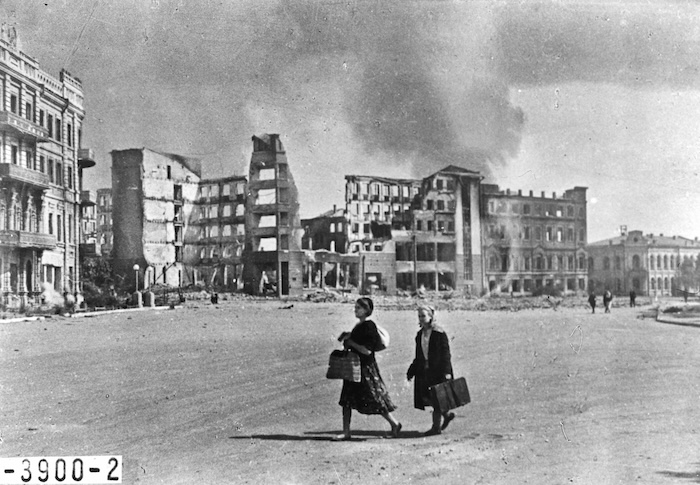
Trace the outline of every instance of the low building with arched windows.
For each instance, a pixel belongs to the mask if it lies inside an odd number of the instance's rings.
[[[680,296],[686,289],[682,283],[679,269],[684,263],[696,270],[700,256],[700,241],[679,236],[670,236],[646,234],[638,230],[628,232],[623,230],[620,236],[589,244],[587,250],[589,256],[588,265],[589,289],[596,292],[601,292],[607,289],[618,295],[625,295],[634,290],[637,295],[673,295]]]

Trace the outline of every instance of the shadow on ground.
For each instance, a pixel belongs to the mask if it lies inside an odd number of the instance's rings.
[[[236,440],[248,440],[252,439],[267,440],[290,441],[335,441],[334,438],[342,433],[339,429],[335,431],[328,431],[306,432],[301,435],[281,434],[259,434],[236,436],[229,436],[229,439]],[[369,431],[363,430],[352,432],[352,438],[348,441],[365,441],[368,439],[406,439],[427,438],[424,434],[424,432],[407,430],[401,432],[399,438],[392,438],[388,431]],[[478,437],[479,433],[473,433],[464,438],[470,439],[474,439]],[[488,438],[498,439],[502,439],[501,435],[489,435]]]
[[[693,472],[686,472],[668,471],[668,470],[656,472],[660,475],[664,476],[668,478],[685,480],[689,481],[693,483],[700,483],[700,469]],[[700,463],[695,463],[695,467],[700,467]]]

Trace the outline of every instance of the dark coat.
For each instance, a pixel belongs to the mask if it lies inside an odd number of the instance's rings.
[[[428,347],[428,362],[427,368],[421,345],[421,336],[422,330],[417,333],[415,340],[415,357],[407,372],[407,378],[415,378],[414,391],[414,406],[419,409],[423,409],[430,404],[429,387],[447,380],[446,375],[453,375],[453,370],[451,362],[451,355],[448,336],[440,326],[433,326]]]

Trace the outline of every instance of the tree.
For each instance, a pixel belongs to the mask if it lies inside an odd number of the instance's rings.
[[[682,289],[684,298],[687,303],[687,299],[689,290],[698,286],[700,273],[695,267],[692,260],[688,258],[684,258],[680,265],[676,268],[676,280],[678,287]]]

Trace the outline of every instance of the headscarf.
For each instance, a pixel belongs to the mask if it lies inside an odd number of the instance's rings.
[[[372,300],[371,299],[371,298],[366,297],[362,297],[356,300],[356,304],[358,304],[367,310],[367,316],[370,316],[373,312],[374,305]]]

